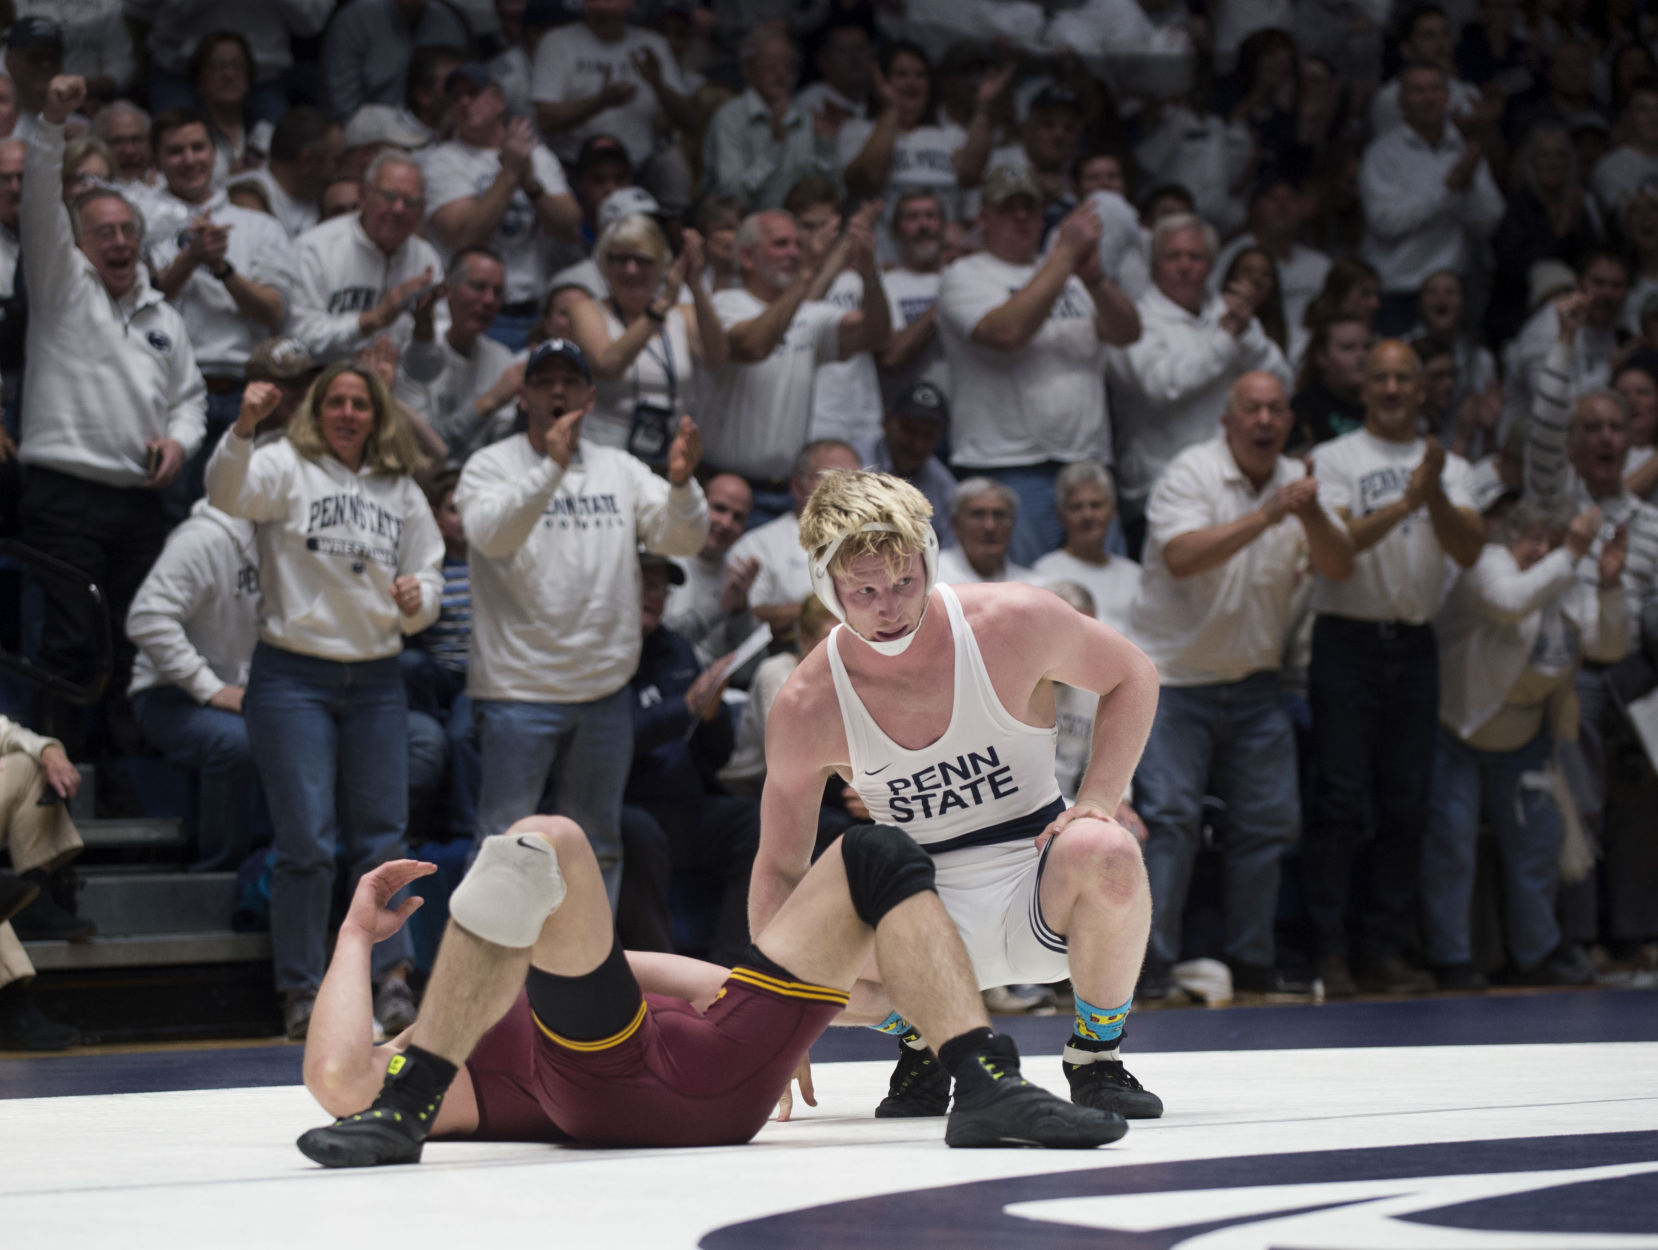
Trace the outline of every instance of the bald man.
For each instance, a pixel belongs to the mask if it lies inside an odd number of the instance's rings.
[[[1432,990],[1433,977],[1404,958],[1415,933],[1421,832],[1426,822],[1438,715],[1438,659],[1433,624],[1447,588],[1446,557],[1467,569],[1477,561],[1485,536],[1465,461],[1418,433],[1423,384],[1422,366],[1407,344],[1384,339],[1368,355],[1363,390],[1365,426],[1315,449],[1315,475],[1324,502],[1344,520],[1356,554],[1351,578],[1339,582],[1320,571],[1311,597],[1315,619],[1309,689],[1314,731],[1315,789],[1304,854],[1306,896],[1326,995],[1339,998],[1364,989],[1394,993]],[[1367,867],[1361,887],[1350,891],[1354,862],[1362,847]]]
[[[1311,986],[1285,977],[1275,969],[1274,921],[1282,856],[1299,835],[1301,819],[1293,728],[1279,686],[1279,667],[1299,607],[1296,591],[1304,562],[1332,584],[1347,581],[1354,567],[1353,542],[1343,521],[1322,501],[1319,480],[1282,452],[1295,418],[1283,383],[1271,372],[1244,373],[1229,389],[1220,435],[1181,451],[1162,473],[1150,494],[1143,578],[1133,631],[1158,667],[1161,691],[1156,718],[1135,778],[1135,803],[1148,831],[1145,853],[1153,900],[1153,929],[1137,995],[1145,1002],[1168,997],[1171,967],[1181,957],[1182,912],[1203,829],[1203,795],[1216,794],[1226,805],[1225,957],[1240,997],[1305,997]]]

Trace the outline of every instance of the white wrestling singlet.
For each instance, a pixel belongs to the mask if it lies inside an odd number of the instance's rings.
[[[828,638],[828,656],[848,744],[853,786],[876,822],[905,831],[935,857],[938,892],[962,934],[981,986],[1050,982],[1066,976],[1065,941],[1043,922],[1037,903],[1042,858],[1033,841],[1065,807],[1055,776],[1056,727],[1030,726],[1008,713],[996,694],[957,595],[947,584],[938,586],[956,648],[950,724],[937,742],[916,751],[898,745],[878,726],[854,690],[839,653],[840,625]]]

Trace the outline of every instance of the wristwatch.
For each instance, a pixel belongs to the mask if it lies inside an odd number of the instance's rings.
[[[533,201],[540,198],[545,192],[545,186],[538,180],[533,178],[521,184],[522,188],[528,197]]]
[[[236,270],[231,262],[224,260],[218,268],[209,270],[212,277],[222,283],[235,274]]]
[[[660,311],[652,304],[647,303],[644,309],[644,313],[649,319],[658,324],[665,323],[666,312]]]

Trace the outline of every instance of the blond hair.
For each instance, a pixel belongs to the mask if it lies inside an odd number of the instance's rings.
[[[310,387],[302,404],[288,424],[286,434],[296,451],[309,459],[318,460],[333,454],[322,432],[316,411],[333,382],[345,374],[353,374],[365,382],[374,414],[374,424],[364,448],[363,462],[374,472],[396,475],[415,473],[427,466],[429,460],[421,450],[409,423],[385,386],[373,372],[349,360],[327,367]]]
[[[922,553],[931,529],[932,506],[921,492],[901,478],[870,470],[826,470],[800,516],[799,531],[801,544],[812,558],[838,539],[844,539],[830,563],[830,574],[842,572],[853,562],[867,556],[880,555],[890,572],[896,573],[906,557]],[[866,525],[890,526],[890,530],[863,532]]]

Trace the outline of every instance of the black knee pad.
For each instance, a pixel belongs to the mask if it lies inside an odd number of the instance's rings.
[[[889,826],[860,825],[849,829],[840,840],[842,858],[848,878],[850,896],[855,912],[864,923],[874,928],[889,911],[913,895],[934,890],[934,866],[931,858],[912,838]]]

